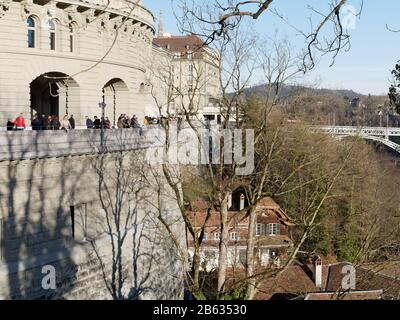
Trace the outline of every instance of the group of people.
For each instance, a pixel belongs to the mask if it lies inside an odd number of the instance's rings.
[[[112,127],[111,121],[110,121],[108,117],[103,117],[99,118],[96,116],[94,116],[94,120],[91,119],[87,116],[85,116],[86,123],[86,127],[89,129],[100,129],[102,128],[107,129],[111,129]]]
[[[139,123],[138,119],[136,115],[133,115],[131,119],[127,114],[121,114],[118,119],[117,124],[117,128],[140,128],[142,127]]]
[[[75,128],[75,120],[72,114],[63,116],[61,122],[58,117],[54,115],[47,115],[43,114],[41,115],[35,114],[32,119],[31,124],[32,130],[63,130],[68,131]],[[116,127],[119,128],[135,128],[144,129],[150,125],[161,124],[168,119],[165,117],[157,117],[145,116],[143,124],[140,124],[136,115],[130,117],[125,114],[121,114],[118,119]],[[89,129],[111,129],[114,127],[108,117],[100,117],[94,116],[94,120],[93,120],[87,116],[85,117],[86,123],[86,127]],[[8,118],[7,126],[7,130],[26,130],[26,124],[22,113],[13,121]],[[182,118],[178,117],[170,117],[170,120],[177,120],[179,126]]]
[[[32,130],[63,130],[68,131],[72,129],[75,129],[75,120],[72,115],[68,116],[69,115],[64,115],[61,121],[60,121],[58,117],[54,115],[47,115],[43,114],[40,116],[37,114],[35,114],[31,122]]]
[[[65,115],[61,121],[60,121],[58,117],[53,115],[47,115],[43,114],[41,115],[35,114],[32,119],[31,124],[32,130],[59,130],[61,129],[67,131],[71,129],[75,129],[75,120],[72,115]],[[12,119],[8,119],[7,124],[7,131],[16,130],[26,130],[26,125],[25,120],[22,113],[13,121],[10,120]]]

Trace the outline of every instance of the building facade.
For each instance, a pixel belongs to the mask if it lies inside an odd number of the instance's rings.
[[[196,95],[196,109],[200,109],[207,114],[216,114],[215,104],[210,97],[215,97],[219,87],[218,74],[207,48],[201,48],[201,39],[191,36],[155,38],[154,15],[142,6],[142,0],[136,5],[126,0],[105,1],[101,0],[82,1],[34,0],[15,1],[11,0],[0,0],[0,126],[4,126],[9,118],[13,120],[21,112],[28,121],[37,113],[61,117],[66,114],[73,115],[77,122],[77,126],[84,125],[85,116],[93,117],[103,115],[99,103],[106,102],[105,115],[115,127],[119,114],[137,115],[140,120],[146,115],[158,115],[159,111],[154,101],[154,92],[165,99],[165,93],[169,84],[164,81],[157,81],[151,85],[151,73],[160,79],[160,69],[153,69],[161,57],[166,59],[166,65],[171,65],[175,85],[179,84],[179,90]],[[182,100],[174,99],[174,108],[178,110]],[[179,45],[172,48],[164,40],[172,41]],[[201,72],[201,83],[195,84],[196,79]]]
[[[21,112],[26,119],[31,119],[34,113],[61,116],[71,113],[78,121],[77,125],[83,125],[84,116],[101,115],[100,102],[106,102],[105,114],[114,124],[121,113],[143,117],[151,101],[150,96],[143,88],[146,81],[147,61],[152,51],[152,41],[155,30],[153,14],[139,4],[135,6],[131,2],[123,0],[115,0],[108,3],[101,0],[81,1],[77,0],[68,1],[26,0],[21,1],[1,0],[0,8],[0,125],[4,125],[8,118],[14,118]]]
[[[255,235],[255,248],[256,266],[263,268],[273,266],[279,266],[287,259],[287,249],[292,245],[292,241],[289,236],[289,227],[294,225],[288,216],[272,198],[267,197],[260,200],[256,208],[257,220]],[[208,216],[208,203],[204,201],[193,201],[190,205],[189,218],[199,237],[203,228],[204,232],[200,249],[201,260],[203,268],[210,271],[216,269],[218,265],[218,257],[220,238],[220,216],[218,212],[212,210]],[[234,269],[239,270],[244,268],[246,264],[246,256],[248,233],[249,218],[242,197],[239,207],[235,207],[231,201],[228,205],[229,237],[228,245],[227,262],[228,267]],[[188,231],[188,248],[192,255],[194,250],[193,239]]]
[[[219,101],[221,95],[220,76],[220,60],[217,53],[204,44],[200,38],[194,35],[178,36],[173,36],[167,33],[162,33],[162,23],[160,23],[160,31],[158,37],[154,38],[154,50],[168,54],[168,58],[160,61],[164,61],[159,68],[164,71],[158,73],[164,73],[164,81],[161,79],[162,84],[158,87],[164,86],[164,96],[169,101],[163,101],[169,105],[170,113],[179,114],[189,114],[200,120],[208,120],[220,123],[221,119]]]

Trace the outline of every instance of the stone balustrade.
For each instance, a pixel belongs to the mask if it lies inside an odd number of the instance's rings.
[[[90,129],[85,130],[72,130],[67,133],[63,130],[55,131],[8,131],[0,133],[0,161],[7,161],[42,158],[71,156],[100,153],[101,152],[111,152],[126,151],[138,149],[143,149],[155,146],[153,139],[148,136],[149,132],[145,130],[141,135],[139,129],[114,129],[110,130]]]

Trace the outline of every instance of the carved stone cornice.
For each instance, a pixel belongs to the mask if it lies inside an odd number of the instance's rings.
[[[74,5],[72,5],[64,9],[64,10],[66,17],[66,22],[71,22],[80,20],[81,15],[78,11],[78,6]],[[94,13],[93,14],[94,16]]]
[[[21,17],[24,21],[25,20],[30,16],[28,15],[32,14],[33,8],[34,7],[33,0],[24,0],[22,1],[21,2]]]
[[[104,12],[98,18],[98,30],[100,34],[109,33],[111,34],[113,30],[113,29],[110,22],[110,13]]]
[[[95,18],[95,11],[97,11],[93,8],[89,9],[83,13],[83,15],[85,18],[85,23],[87,24],[92,22]]]

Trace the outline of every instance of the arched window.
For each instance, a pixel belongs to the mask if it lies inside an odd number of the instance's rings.
[[[31,15],[27,20],[28,35],[28,47],[31,48],[35,48],[36,36],[36,24],[34,19]]]
[[[56,25],[54,21],[50,20],[49,22],[50,38],[50,50],[56,50]]]

